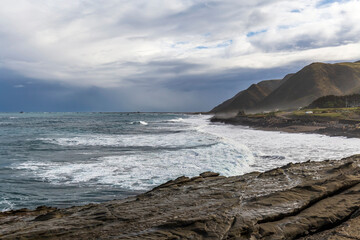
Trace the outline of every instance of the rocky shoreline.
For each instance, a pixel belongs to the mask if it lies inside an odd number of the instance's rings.
[[[294,133],[313,133],[322,134],[330,136],[343,136],[351,138],[355,137],[360,139],[360,121],[350,120],[346,120],[330,118],[319,117],[308,115],[310,116],[285,116],[267,115],[263,117],[253,117],[245,115],[240,115],[235,117],[229,118],[220,118],[215,116],[211,118],[211,122],[221,122],[229,124],[247,126],[260,130],[275,131],[280,131]]]
[[[85,206],[62,209],[40,207],[33,211],[25,209],[0,213],[0,239],[168,239],[319,239],[360,239],[360,154],[343,160],[290,164],[264,173],[254,172],[240,176],[224,177],[210,171],[193,178],[182,177],[159,186],[144,194],[122,200],[117,200],[101,204],[90,204]]]

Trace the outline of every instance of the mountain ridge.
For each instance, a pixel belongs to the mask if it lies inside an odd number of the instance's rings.
[[[328,95],[345,95],[360,92],[360,61],[351,63],[351,62],[336,63],[332,64],[328,63],[315,62],[306,66],[296,73],[287,75],[281,80],[266,80],[252,85],[247,89],[240,92],[233,97],[212,109],[210,112],[215,114],[232,112],[234,115],[241,111],[250,112],[273,111],[278,109],[281,110],[294,109],[308,105],[317,98]],[[271,87],[266,89],[264,82]],[[259,91],[254,91],[254,87],[260,88]]]
[[[273,80],[265,80],[255,84],[252,84],[248,89],[241,91],[231,98],[225,101],[211,110],[210,112],[215,113],[220,113],[218,112],[227,113],[233,113],[231,112],[237,113],[239,109],[239,111],[252,108],[256,106],[256,104],[260,103],[264,98],[280,85],[283,80],[279,79]]]

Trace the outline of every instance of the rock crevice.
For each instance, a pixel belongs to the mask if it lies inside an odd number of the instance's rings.
[[[167,239],[306,239],[310,240],[331,239],[360,239],[360,156],[355,156],[336,161],[310,162],[291,164],[263,173],[256,172],[234,177],[223,177],[215,173],[207,172],[193,178],[181,177],[163,184],[146,193],[127,199],[64,209],[40,207],[35,210],[20,210],[0,213],[0,239]]]

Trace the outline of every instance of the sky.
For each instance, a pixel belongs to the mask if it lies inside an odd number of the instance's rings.
[[[205,0],[105,0],[1,0],[0,17],[0,111],[207,111],[252,84],[262,80],[283,78],[287,73],[292,73],[313,62],[339,62],[360,60],[360,0]]]

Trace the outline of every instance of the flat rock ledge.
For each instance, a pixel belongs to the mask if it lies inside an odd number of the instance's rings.
[[[40,207],[33,211],[25,209],[0,213],[0,239],[150,239],[305,239],[320,240],[329,239],[360,239],[360,154],[343,160],[291,164],[263,173],[256,172],[234,177],[224,177],[212,172],[207,172],[193,178],[182,177],[159,186],[150,191],[135,197],[103,203],[63,209]]]

